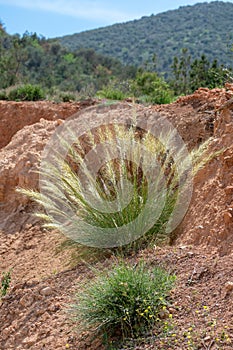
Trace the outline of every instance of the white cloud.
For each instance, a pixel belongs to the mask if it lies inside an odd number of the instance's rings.
[[[135,14],[130,14],[120,11],[109,6],[109,2],[104,3],[98,0],[96,1],[90,0],[86,1],[62,0],[0,0],[0,4],[11,5],[28,9],[43,10],[43,11],[56,13],[71,16],[77,18],[81,18],[93,20],[99,20],[107,22],[121,22],[140,17]]]

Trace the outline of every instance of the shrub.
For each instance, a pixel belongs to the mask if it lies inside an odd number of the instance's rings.
[[[35,85],[27,84],[28,85],[23,85],[12,89],[10,90],[8,96],[8,100],[17,101],[36,101],[45,99],[45,94],[41,87]]]
[[[56,163],[61,170],[57,171],[52,164],[45,163],[45,174],[41,174],[43,178],[42,194],[32,191],[22,190],[20,191],[44,206],[48,215],[42,214],[42,218],[48,221],[45,226],[58,228],[69,237],[74,239],[83,244],[100,247],[112,247],[124,245],[140,237],[155,222],[155,218],[160,209],[160,205],[164,200],[164,189],[161,189],[161,182],[163,178],[165,169],[170,161],[168,156],[161,167],[161,171],[151,183],[149,197],[147,177],[143,171],[144,167],[148,169],[151,159],[147,158],[149,153],[161,157],[166,151],[156,139],[149,132],[145,134],[142,141],[143,147],[149,151],[144,159],[140,152],[141,146],[140,142],[136,143],[137,133],[133,126],[128,131],[125,126],[114,125],[95,131],[95,138],[103,141],[112,142],[120,152],[118,159],[112,159],[100,168],[96,178],[86,167],[83,159],[85,144],[96,144],[91,133],[81,142],[77,140],[75,147],[70,147],[68,151],[68,159],[59,159],[58,154]],[[106,210],[99,209],[86,198],[86,192],[80,179],[80,173],[90,182],[87,187],[91,194],[94,203],[100,197],[104,204]],[[176,196],[177,179],[171,174],[167,178],[168,183],[167,200]],[[129,201],[126,206],[123,197],[129,193]],[[112,210],[111,203],[116,202],[116,210]],[[105,153],[109,152],[107,143],[105,143]],[[74,208],[76,216],[72,215]],[[127,154],[131,159],[127,161]],[[141,162],[141,166],[136,165]]]
[[[167,297],[175,281],[175,276],[158,267],[154,268],[150,271],[144,263],[140,263],[135,267],[128,266],[124,262],[107,273],[101,274],[97,277],[95,281],[88,282],[85,286],[85,292],[76,294],[77,300],[73,306],[74,318],[79,323],[80,327],[99,332],[108,336],[116,335],[122,340],[126,337],[136,338],[150,331],[155,325],[161,327],[159,314],[162,308],[168,305]]]
[[[7,95],[5,90],[1,90],[0,93],[0,100],[7,100],[7,98],[8,100]]]
[[[135,98],[136,97],[142,102],[147,102],[155,104],[163,104],[172,102],[174,96],[172,91],[167,83],[160,77],[156,73],[150,72],[141,72],[139,71],[134,82],[133,81],[131,89],[134,94]]]
[[[51,158],[43,164],[41,175],[41,193],[29,190],[19,189],[20,192],[30,197],[45,209],[47,214],[37,213],[36,215],[44,219],[46,228],[56,228],[75,241],[88,246],[109,248],[126,245],[136,240],[144,234],[145,241],[158,240],[164,240],[170,237],[170,232],[166,228],[179,199],[179,191],[183,191],[178,179],[184,179],[181,186],[189,186],[189,181],[184,180],[192,175],[189,162],[194,159],[194,173],[212,157],[208,154],[209,141],[198,149],[191,152],[191,157],[184,152],[182,163],[177,170],[177,165],[172,156],[167,149],[166,142],[163,146],[149,131],[141,134],[139,143],[139,132],[133,126],[126,130],[125,126],[111,125],[94,131],[95,135],[90,132],[84,136],[82,140],[76,140],[74,147],[68,146],[66,159],[59,158],[59,154],[50,152]],[[108,155],[108,144],[112,142],[120,153],[118,157],[110,160],[100,168],[96,177],[86,166],[84,156],[87,151],[86,144],[94,148],[98,143],[98,139],[104,143],[104,152]],[[143,169],[149,169],[152,177],[148,186],[147,174]],[[158,161],[160,165],[159,172],[154,172],[154,166]],[[151,160],[151,154],[155,158],[153,164]],[[141,153],[141,148],[147,151]],[[131,160],[126,160],[128,154]],[[179,150],[179,157],[183,151]],[[125,205],[124,197],[128,201]],[[115,208],[111,207],[113,201]],[[65,144],[66,140],[60,140]]]
[[[130,84],[131,82],[127,80],[123,81],[120,81],[116,79],[114,80],[113,80],[105,87],[101,90],[97,92],[97,96],[101,98],[104,98],[114,100],[123,100],[130,96],[132,93],[130,89]]]
[[[10,286],[11,278],[11,270],[10,270],[6,272],[3,272],[1,280],[1,291],[0,289],[1,295],[2,297],[6,295],[8,290]]]
[[[68,93],[61,93],[60,96],[59,96],[63,103],[64,102],[71,102],[76,100],[76,98],[75,94],[68,92],[70,93],[66,92]]]
[[[127,97],[123,92],[118,89],[110,88],[107,87],[97,92],[97,97],[109,99],[114,100],[123,100]]]

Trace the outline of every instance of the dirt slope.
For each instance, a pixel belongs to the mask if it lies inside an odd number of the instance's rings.
[[[33,210],[33,203],[15,193],[16,186],[38,187],[38,178],[33,171],[39,169],[40,155],[49,137],[63,120],[84,106],[69,104],[0,102],[1,149],[0,158],[0,273],[13,267],[11,289],[0,305],[0,349],[34,349],[94,349],[101,348],[97,339],[92,345],[87,335],[75,333],[66,312],[67,306],[78,283],[87,277],[91,278],[92,274],[86,265],[82,263],[75,248],[64,248],[64,238],[57,231],[49,232],[43,229],[31,214]],[[181,98],[171,105],[147,107],[151,112],[157,111],[165,115],[176,127],[190,150],[213,135],[212,151],[224,148],[224,152],[213,160],[196,175],[193,197],[189,211],[176,233],[177,238],[173,247],[148,249],[131,258],[134,261],[141,257],[152,264],[164,264],[169,268],[175,270],[178,276],[178,284],[173,296],[176,307],[171,311],[173,315],[174,329],[180,340],[170,339],[170,343],[154,339],[142,348],[159,349],[192,349],[183,334],[195,323],[195,334],[191,335],[194,341],[199,344],[199,349],[233,349],[233,309],[231,284],[233,280],[232,264],[233,230],[233,114],[230,105],[218,111],[233,95],[233,87],[229,85],[224,89],[200,89],[192,95]],[[110,264],[114,258],[104,258],[97,265],[101,268]],[[91,263],[96,264],[95,252],[91,250],[86,257]],[[208,305],[208,315],[203,314],[203,308]],[[221,339],[222,331],[229,336]],[[215,327],[208,326],[214,319]],[[140,106],[142,114],[144,109]]]

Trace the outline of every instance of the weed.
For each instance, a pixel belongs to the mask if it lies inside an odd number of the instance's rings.
[[[145,264],[140,263],[135,267],[131,267],[125,263],[121,263],[107,273],[102,273],[98,275],[95,281],[88,282],[85,286],[85,292],[77,294],[77,301],[73,306],[73,310],[75,317],[75,321],[79,323],[80,328],[89,329],[100,334],[104,334],[107,339],[113,335],[122,340],[126,338],[136,338],[148,333],[155,327],[159,328],[162,323],[159,313],[168,304],[167,297],[175,281],[175,276],[158,267],[150,271]]]
[[[10,287],[11,277],[12,270],[10,269],[9,271],[5,272],[2,273],[1,284],[1,297],[5,296],[6,295],[9,288]]]

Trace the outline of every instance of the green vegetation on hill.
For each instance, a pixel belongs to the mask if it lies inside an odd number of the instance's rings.
[[[203,7],[203,13],[206,9],[210,10],[207,25],[215,15],[216,8],[223,9],[228,4],[218,3],[202,4],[186,7],[160,15],[142,18],[141,20],[117,25],[79,34],[78,37],[94,35],[91,40],[87,40],[86,45],[94,45],[90,47],[67,48],[61,45],[66,43],[66,36],[61,41],[57,39],[47,40],[35,33],[31,34],[27,32],[21,36],[17,34],[12,36],[7,33],[0,21],[0,99],[11,100],[38,100],[46,98],[51,98],[56,101],[69,101],[96,96],[102,98],[117,100],[121,100],[134,97],[137,102],[159,104],[172,102],[177,96],[191,93],[200,87],[222,87],[227,80],[231,79],[231,71],[222,62],[224,55],[218,60],[218,52],[209,59],[208,54],[204,54],[198,45],[193,49],[189,49],[188,41],[180,41],[179,37],[173,38],[179,31],[174,34],[171,27],[171,22],[175,27],[180,28],[179,19],[180,13],[187,14],[187,10],[195,19],[195,14]],[[154,27],[146,31],[144,24],[150,21],[157,25],[157,19],[163,29],[163,35],[170,35],[178,51],[176,56],[172,51],[167,55],[168,61],[164,59],[162,67],[160,52],[156,48],[156,44],[164,42],[165,37],[161,36],[161,40],[151,41],[150,37]],[[100,47],[104,48],[103,37],[99,36],[99,43],[96,47],[95,37],[97,33],[101,33],[106,31],[110,34],[105,36],[108,47],[114,49],[104,53],[115,55],[114,46],[118,41],[120,46],[125,42],[129,47],[128,51],[132,57],[135,66],[122,63],[119,59],[110,57],[97,52]],[[144,35],[148,34],[148,39],[141,41],[136,39]],[[150,54],[146,54],[145,48],[151,46]],[[206,52],[213,47],[209,44],[205,48]],[[196,37],[191,30],[192,39],[195,43]],[[167,22],[161,22],[161,18],[167,18]],[[117,50],[120,59],[121,46]],[[135,25],[134,35],[130,32]],[[166,68],[166,72],[161,72],[161,68]],[[164,48],[162,54],[167,53]],[[73,35],[73,40],[78,35]],[[140,28],[136,31],[138,24]],[[128,32],[128,25],[131,30]]]
[[[153,15],[125,23],[105,27],[59,38],[60,43],[69,49],[73,51],[83,47],[92,48],[98,52],[119,59],[125,64],[141,66],[149,61],[149,63],[155,54],[157,59],[156,66],[158,72],[169,73],[174,55],[180,57],[183,46],[188,49],[193,59],[198,59],[203,53],[210,62],[216,57],[220,63],[227,66],[232,64],[232,54],[230,48],[232,43],[233,35],[232,19],[233,17],[233,3],[228,3],[220,1],[215,1],[210,3],[200,3],[193,6],[189,6],[181,7],[177,10],[168,11],[157,15]]]
[[[40,37],[35,33],[33,34],[25,33],[22,37],[18,35],[9,36],[1,25],[0,36],[0,89],[5,89],[20,84],[29,84],[39,85],[47,90],[72,91],[79,92],[85,96],[92,95],[108,83],[112,78],[122,80],[135,77],[136,72],[136,68],[125,66],[116,59],[106,57],[97,53],[92,49],[81,49],[71,53],[59,43],[55,41],[49,42],[44,37]]]

